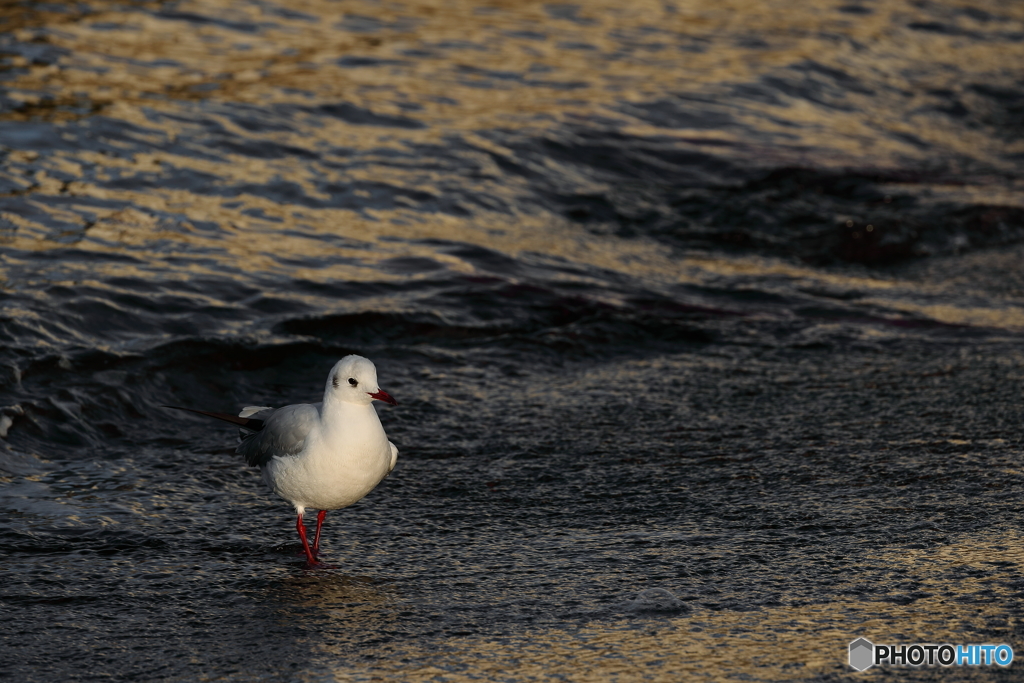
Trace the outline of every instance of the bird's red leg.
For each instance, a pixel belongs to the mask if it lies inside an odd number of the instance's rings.
[[[326,510],[320,510],[317,517],[317,522],[314,540],[312,550],[314,557],[318,557],[319,551],[319,543],[321,535],[321,529],[327,513]]]
[[[314,567],[319,565],[314,554],[311,550],[307,539],[306,530],[303,520],[303,515],[298,513],[296,527],[302,543],[307,560],[307,567]]]

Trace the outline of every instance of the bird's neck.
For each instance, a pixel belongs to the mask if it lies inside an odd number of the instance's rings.
[[[342,401],[333,401],[325,400],[322,405],[322,411],[321,420],[324,425],[351,425],[363,423],[380,423],[372,404],[359,404]]]
[[[335,403],[325,402],[321,419],[320,439],[331,448],[339,447],[346,452],[355,453],[375,451],[374,446],[386,439],[381,423],[372,405],[340,402]]]

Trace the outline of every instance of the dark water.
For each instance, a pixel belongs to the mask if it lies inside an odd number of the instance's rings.
[[[1021,458],[1024,418],[1024,6],[1012,3],[829,1],[562,3],[179,1],[10,2],[0,3],[0,382],[0,680],[214,681],[830,679],[847,677],[846,644],[860,635],[879,643],[1009,643],[1024,657]],[[327,517],[325,554],[336,570],[304,571],[290,512],[233,453],[234,430],[158,407],[166,403],[222,410],[316,400],[333,361],[353,351],[370,357],[400,406],[379,411],[401,454],[397,470],[360,504]],[[1011,668],[901,670],[900,679],[1013,679]]]

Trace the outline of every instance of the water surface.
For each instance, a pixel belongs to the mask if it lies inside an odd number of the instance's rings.
[[[579,3],[132,1],[10,2],[0,6],[0,544],[2,556],[0,679],[121,680],[816,680],[848,676],[846,644],[860,635],[879,643],[1009,643],[1021,652],[1021,472],[1024,278],[1024,10],[1008,3],[821,1]],[[159,408],[166,403],[224,410],[318,400],[327,370],[347,352],[369,356],[400,406],[379,411],[401,454],[397,470],[360,504],[328,515],[325,546],[334,570],[304,571],[290,512],[233,453],[234,430]],[[1011,679],[1010,669],[903,670],[901,679]]]

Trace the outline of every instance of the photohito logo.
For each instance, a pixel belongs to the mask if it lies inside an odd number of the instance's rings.
[[[1013,660],[1013,648],[1006,644],[987,644],[957,645],[947,644],[877,645],[864,638],[859,638],[849,643],[849,665],[857,671],[864,671],[872,666],[884,664],[914,666],[973,666],[998,665],[1006,668]]]

